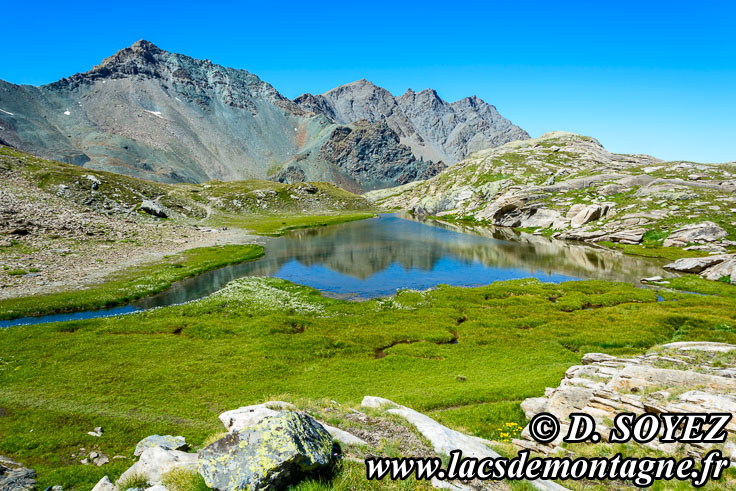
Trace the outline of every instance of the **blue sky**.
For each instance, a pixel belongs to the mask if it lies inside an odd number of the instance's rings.
[[[684,159],[708,162],[736,160],[736,1],[680,2],[676,1],[500,2],[257,2],[181,2],[6,2],[3,8],[0,78],[15,83],[42,84],[88,69],[116,51],[144,37],[164,49],[254,72],[290,98],[305,92],[319,93],[364,77],[398,95],[408,89],[434,88],[448,101],[474,94],[495,105],[501,113],[536,137],[551,130],[567,130],[596,137],[611,151],[651,154],[666,159]]]

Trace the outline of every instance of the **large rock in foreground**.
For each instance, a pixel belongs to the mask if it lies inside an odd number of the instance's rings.
[[[251,490],[272,489],[282,489],[291,484],[297,482],[307,474],[327,468],[333,460],[333,439],[325,428],[313,418],[303,413],[283,411],[273,416],[267,417],[255,426],[231,433],[202,450],[199,455],[199,471],[208,486],[220,490],[247,489]]]

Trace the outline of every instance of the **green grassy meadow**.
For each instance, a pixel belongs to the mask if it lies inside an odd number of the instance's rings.
[[[490,439],[502,439],[498,428],[507,422],[526,423],[518,404],[525,398],[542,395],[545,387],[556,386],[568,367],[579,362],[583,353],[595,351],[616,354],[641,353],[651,346],[678,340],[736,341],[736,308],[731,286],[721,284],[709,297],[665,292],[665,302],[657,302],[657,292],[624,284],[594,281],[547,284],[532,280],[506,281],[479,288],[440,287],[428,292],[403,291],[393,298],[354,302],[324,298],[318,291],[275,278],[241,278],[216,294],[196,302],[121,317],[1,329],[0,335],[0,452],[37,469],[40,487],[62,483],[66,489],[88,489],[104,475],[114,478],[130,465],[134,445],[147,434],[183,434],[195,447],[223,428],[217,417],[222,411],[271,399],[331,399],[356,408],[364,395],[382,396],[424,412],[453,428]],[[125,457],[103,467],[84,466],[71,456],[82,447]],[[105,428],[101,439],[86,435],[96,425]],[[693,278],[687,287],[696,289],[705,281]]]

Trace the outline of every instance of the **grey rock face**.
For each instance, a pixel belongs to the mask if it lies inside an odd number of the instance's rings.
[[[432,177],[445,168],[444,164],[431,162],[416,158],[408,147],[401,144],[398,135],[384,122],[370,124],[365,120],[354,123],[353,128],[343,126],[336,128],[331,136],[323,146],[321,152],[325,159],[335,165],[357,182],[361,189],[368,190],[385,187],[391,182],[401,185],[413,181]]]
[[[249,489],[253,490],[268,489],[283,489],[290,484],[297,482],[306,474],[329,466],[333,459],[333,440],[325,428],[314,419],[303,413],[284,411],[266,418],[258,424],[238,432],[233,432],[202,450],[199,456],[199,471],[208,486],[221,490]]]
[[[365,119],[370,122],[384,121],[411,150],[416,157],[436,162],[440,161],[451,164],[463,159],[470,153],[516,140],[530,138],[526,132],[500,115],[495,108],[474,96],[451,103],[442,100],[434,90],[428,89],[418,92],[410,90],[396,99],[388,91],[364,79],[331,90],[321,95],[305,94],[294,100],[303,110],[325,115],[337,124],[346,124]]]
[[[16,491],[33,490],[36,486],[36,473],[34,470],[25,468],[15,468],[13,469],[0,465],[0,490],[7,491]]]

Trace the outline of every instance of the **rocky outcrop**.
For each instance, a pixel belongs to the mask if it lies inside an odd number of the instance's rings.
[[[395,97],[386,90],[364,79],[334,89],[320,95],[304,94],[293,101],[306,111],[322,114],[338,124],[348,124],[363,120],[371,122],[384,121],[400,138],[402,143],[407,144],[417,159],[452,164],[464,158],[470,153],[490,147],[495,147],[510,141],[529,138],[527,133],[501,116],[494,107],[474,96],[451,103],[443,101],[434,90],[428,89],[416,92],[410,89],[400,97]]]
[[[729,258],[718,264],[704,271],[701,275],[706,279],[714,281],[725,279],[732,284],[736,284],[736,255],[731,255]]]
[[[714,242],[727,236],[727,232],[720,226],[710,221],[690,224],[684,227],[675,230],[664,240],[663,247],[683,247],[691,243],[707,243]]]
[[[716,255],[718,256],[713,256],[689,258],[683,258],[664,266],[666,269],[683,273],[699,273],[730,258],[732,256],[724,255]]]
[[[408,147],[400,143],[400,137],[383,121],[371,124],[362,119],[351,127],[344,126],[337,127],[321,149],[321,156],[327,161],[339,168],[355,181],[360,189],[367,190],[405,184],[416,180],[427,179],[435,175],[445,168],[444,164],[417,159]]]
[[[690,273],[699,274],[706,279],[716,281],[726,278],[731,284],[736,284],[736,255],[716,255],[711,256],[692,258],[683,258],[664,266],[665,269],[682,273]]]
[[[143,200],[140,205],[139,209],[144,212],[157,217],[162,218],[166,218],[170,215],[167,209],[157,201],[153,200]]]
[[[323,426],[306,414],[297,412],[283,411],[272,416],[268,416],[254,426],[230,433],[202,450],[199,455],[199,471],[208,486],[222,490],[250,489],[254,490],[269,489],[282,489],[297,482],[306,475],[328,467],[337,456],[331,436]]]
[[[644,355],[628,358],[621,358],[599,353],[589,353],[583,356],[581,365],[570,367],[557,388],[547,388],[544,396],[525,400],[521,406],[528,419],[541,412],[547,412],[555,416],[560,422],[562,429],[558,438],[546,445],[533,440],[527,427],[521,432],[521,439],[513,440],[517,446],[545,454],[553,454],[558,450],[569,427],[569,414],[582,411],[595,419],[598,432],[605,443],[610,432],[610,425],[617,413],[628,412],[636,414],[736,412],[736,370],[733,363],[723,363],[723,356],[736,353],[736,345],[708,342],[678,342],[664,345]],[[644,446],[673,455],[683,443],[663,443],[655,439]],[[714,444],[684,444],[687,455],[701,456],[714,447]],[[736,462],[736,447],[726,445],[723,452]],[[732,438],[736,432],[736,422],[732,421],[726,427]],[[568,445],[564,450],[575,452],[575,445]]]
[[[104,476],[92,489],[92,491],[114,491],[115,489],[114,483],[110,480],[108,476]]]

